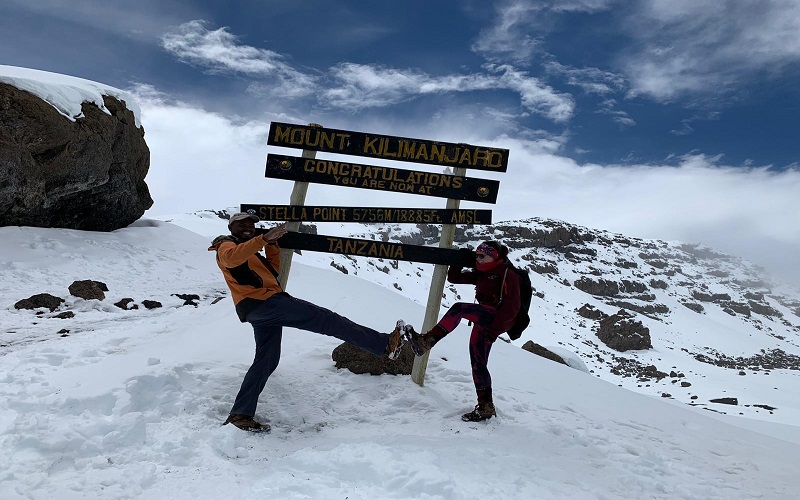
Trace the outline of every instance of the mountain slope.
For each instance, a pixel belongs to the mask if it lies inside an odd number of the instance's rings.
[[[792,498],[799,485],[792,462],[800,449],[798,428],[704,412],[667,399],[640,395],[501,342],[494,347],[491,364],[499,418],[482,424],[465,424],[457,417],[474,403],[467,347],[468,326],[462,325],[435,348],[423,388],[400,376],[366,376],[335,369],[329,355],[338,340],[285,328],[282,360],[260,400],[258,416],[273,423],[273,433],[258,437],[221,425],[252,355],[252,331],[237,320],[206,246],[209,240],[167,223],[143,221],[136,226],[108,234],[25,228],[0,228],[5,247],[0,267],[3,286],[0,320],[2,340],[0,399],[0,497],[5,498],[218,498],[476,498]],[[325,270],[299,261],[330,258],[305,252],[293,267],[289,291],[377,328],[388,328],[399,316],[410,321],[423,316],[424,304],[409,292],[399,293],[390,283],[376,284],[325,265]],[[14,300],[45,290],[66,297],[66,287],[73,279],[97,279],[110,285],[105,301],[70,298],[62,308],[75,312],[74,319],[12,309]],[[535,286],[546,294],[537,311],[572,310],[558,304],[557,290],[577,291],[563,285],[549,287],[546,280]],[[163,301],[161,309],[123,310],[110,305],[122,297]],[[173,293],[197,293],[197,307],[184,305]],[[359,261],[359,274],[373,273],[374,266]],[[561,315],[564,331],[577,328]],[[419,277],[409,271],[407,286]]]

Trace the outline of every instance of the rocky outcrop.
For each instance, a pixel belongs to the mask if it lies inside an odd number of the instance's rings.
[[[108,96],[103,97],[109,115],[92,103],[82,103],[83,116],[72,122],[39,97],[0,82],[0,226],[59,227],[86,230],[109,231],[126,226],[138,219],[153,203],[144,179],[149,169],[149,150],[144,139],[144,130],[135,124],[135,118],[124,102]]]
[[[621,310],[617,313],[600,320],[598,330],[596,334],[601,341],[610,348],[620,352],[624,352],[630,350],[639,350],[652,348],[649,329],[640,322],[633,319],[632,316],[623,310]]]
[[[79,280],[73,282],[68,288],[71,295],[88,300],[96,299],[101,301],[105,299],[105,295],[103,290],[98,283],[92,280]]]
[[[64,301],[64,299],[45,293],[40,293],[19,301],[14,305],[15,309],[31,309],[46,308],[50,310],[51,312],[58,308]]]
[[[529,340],[524,344],[521,348],[532,353],[545,358],[568,366],[564,359],[559,356],[546,348]]]
[[[333,350],[332,354],[332,358],[335,363],[336,368],[345,368],[356,374],[363,374],[368,373],[374,375],[386,374],[401,375],[410,375],[413,367],[414,355],[409,344],[404,346],[399,357],[395,360],[390,360],[386,355],[378,356],[374,355],[369,352],[347,343],[342,343]]]

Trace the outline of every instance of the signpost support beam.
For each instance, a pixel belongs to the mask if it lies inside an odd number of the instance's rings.
[[[278,277],[278,281],[281,289],[286,290],[287,284],[292,262],[294,251],[290,249],[281,249],[280,258],[280,272]],[[304,206],[309,183],[295,181],[290,198],[290,205],[295,206]],[[294,221],[286,223],[286,230],[295,232],[299,231],[301,223],[300,221]],[[316,151],[306,150],[302,150],[302,157],[308,159],[316,159]],[[322,128],[322,126],[317,124],[312,123],[308,125],[317,128]]]
[[[429,331],[438,321],[448,266],[436,263],[430,286],[428,300],[422,327],[419,333],[423,334]],[[430,350],[422,356],[415,356],[411,376],[412,380],[420,386],[424,385],[424,381]],[[451,248],[454,240],[456,224],[444,224],[442,230],[439,246],[441,248]],[[461,201],[457,199],[448,199],[446,209],[458,209]],[[458,176],[464,176],[467,168],[457,167],[453,173]]]

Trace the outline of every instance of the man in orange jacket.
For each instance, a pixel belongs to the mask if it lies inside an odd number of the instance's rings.
[[[216,251],[216,259],[231,293],[240,320],[252,324],[256,346],[254,362],[246,374],[229,415],[224,424],[230,423],[241,429],[256,432],[269,431],[270,425],[254,420],[258,398],[279,361],[283,325],[335,337],[377,355],[387,354],[392,360],[398,356],[405,340],[402,321],[398,321],[392,333],[386,334],[355,323],[327,309],[291,296],[282,290],[277,280],[280,269],[280,249],[276,241],[287,233],[285,223],[266,231],[254,227],[259,217],[246,213],[237,213],[230,217],[228,226],[231,234],[215,237],[209,250]]]

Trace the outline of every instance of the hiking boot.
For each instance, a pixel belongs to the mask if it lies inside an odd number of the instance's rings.
[[[421,335],[415,331],[411,325],[405,325],[405,335],[413,350],[416,356],[422,356],[432,348],[434,342],[430,335]]]
[[[479,402],[473,411],[462,415],[462,420],[466,422],[477,422],[485,420],[497,415],[495,409],[493,402]]]
[[[391,360],[395,360],[399,356],[406,339],[405,335],[403,335],[405,324],[403,320],[398,320],[394,329],[389,335],[389,337],[385,353],[389,358]]]
[[[251,432],[270,432],[271,428],[269,424],[263,423],[263,424],[256,421],[250,416],[238,414],[230,414],[223,425],[230,423],[239,429]]]

